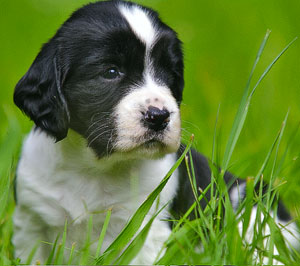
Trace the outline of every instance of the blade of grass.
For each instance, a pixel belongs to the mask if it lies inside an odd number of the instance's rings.
[[[266,157],[260,169],[255,178],[254,182],[254,186],[256,186],[260,179],[260,178],[262,175],[270,159],[272,153],[275,147],[280,135],[281,131],[279,131],[278,134],[277,134],[275,139],[271,146],[271,148],[270,148]]]
[[[197,205],[198,208],[195,208],[195,217],[197,221],[200,221],[198,218],[199,218],[199,214],[201,218],[201,222],[202,222],[204,226],[203,227],[198,223],[197,222],[198,228],[197,233],[198,233],[202,242],[205,242],[207,237],[205,230],[203,230],[203,228],[208,227],[209,222],[208,222],[206,217],[203,214],[203,212],[199,201],[198,200],[197,192],[194,169],[193,165],[193,161],[191,151],[189,151],[189,156],[185,156],[185,160],[187,172],[191,187],[194,197],[194,201]],[[191,170],[194,176],[192,178],[191,174]],[[190,164],[189,166],[189,162],[190,160]]]
[[[188,210],[178,222],[177,224],[172,231],[177,231],[185,220],[187,220],[189,216],[196,206],[197,205],[196,201],[195,201]],[[203,192],[202,191],[198,198],[198,201],[201,201],[205,196],[208,191],[211,187],[211,185],[208,185]]]
[[[189,156],[185,156],[185,162],[188,176],[191,186],[195,201],[197,204],[199,209],[200,207],[201,209],[200,202],[198,201],[197,188],[196,182],[194,169],[193,165],[193,161],[191,151],[189,151]],[[190,168],[192,171],[193,177],[191,174]],[[190,161],[190,166],[189,164]]]
[[[37,249],[38,249],[40,245],[40,241],[37,241],[37,242],[32,249],[27,259],[25,264],[27,265],[32,264],[32,261],[34,256],[37,251]],[[34,263],[36,263],[35,261]]]
[[[186,264],[186,261],[188,261],[187,254],[187,250],[189,250],[183,246],[187,245],[186,241],[190,242],[190,239],[193,239],[195,234],[194,228],[196,227],[197,229],[197,220],[192,220],[194,221],[187,221],[184,225],[180,227],[178,231],[172,233],[170,237],[172,238],[168,244],[168,245],[167,249],[165,253],[159,260],[154,263],[156,265],[170,265],[177,264],[181,265]]]
[[[189,222],[188,218],[197,205],[196,201],[194,201],[194,202],[187,211],[178,222],[174,228],[173,227],[172,232],[169,237],[166,243],[169,243],[173,241],[173,239],[174,233],[178,231],[182,226],[185,222]],[[208,185],[203,192],[202,191],[198,198],[198,201],[200,201],[203,199],[210,188],[210,185]],[[154,265],[155,264],[159,263],[157,262],[161,255],[163,251],[166,246],[163,246],[156,257]],[[205,239],[201,242],[204,247],[207,246],[207,240]]]
[[[152,224],[154,220],[169,203],[167,203],[154,215],[151,218],[144,227],[134,239],[122,254],[114,263],[116,265],[128,265],[132,260],[139,252],[142,248],[146,239]]]
[[[256,89],[261,82],[264,78],[269,72],[273,66],[278,60],[288,49],[298,38],[299,37],[296,37],[282,50],[268,66],[260,77],[259,79],[253,88],[251,93],[250,96],[252,97]]]
[[[249,226],[251,215],[252,210],[253,206],[253,201],[254,183],[254,179],[252,178],[247,178],[246,183],[246,197],[244,202],[244,206],[242,206],[242,208],[244,211],[242,215],[243,227],[242,234],[242,238],[244,239],[246,235],[247,230]]]
[[[19,124],[17,120],[12,111],[8,108],[4,108],[4,115],[8,122],[8,127],[7,132],[0,146],[0,203],[1,201],[0,208],[0,217],[3,217],[7,203],[9,193],[12,163],[13,156],[18,146],[21,133],[21,129]]]
[[[271,233],[274,239],[274,243],[280,255],[280,257],[276,259],[279,260],[284,263],[287,264],[291,261],[290,257],[290,253],[288,248],[287,247],[283,236],[278,226],[275,221],[270,215],[267,209],[266,208],[262,208],[262,211],[268,225],[270,229],[270,235]]]
[[[263,40],[261,44],[254,63],[242,97],[237,113],[235,117],[229,138],[226,147],[223,159],[222,165],[222,169],[225,171],[228,167],[229,161],[230,159],[236,144],[238,138],[244,123],[246,117],[248,104],[246,103],[249,101],[249,97],[248,97],[250,85],[255,69],[263,51],[270,34],[271,30],[267,30],[267,31]]]
[[[298,38],[296,37],[282,50],[268,66],[260,77],[259,79],[248,96],[247,97],[249,88],[247,85],[244,92],[243,97],[237,112],[232,128],[225,151],[223,159],[222,168],[223,171],[227,169],[231,157],[239,136],[244,124],[252,97],[258,86],[264,78],[269,72],[273,66],[278,60]],[[253,72],[264,48],[270,33],[268,30],[267,32],[258,53],[257,59],[255,61]],[[249,86],[250,84],[250,80],[247,84]],[[249,78],[252,78],[251,74]]]
[[[8,198],[10,186],[10,167],[6,169],[2,168],[0,182],[0,200],[1,204],[0,209],[0,217],[3,217],[4,212],[6,207],[6,205]]]
[[[73,257],[74,257],[74,253],[76,245],[76,243],[72,243],[71,249],[69,257],[67,264],[68,265],[72,265]]]
[[[275,243],[274,242],[274,235],[270,230],[270,234],[268,246],[268,263],[269,265],[273,265],[274,247]],[[277,198],[273,205],[274,205],[273,208],[274,211],[270,216],[271,219],[275,220],[277,216],[278,202],[278,196]],[[278,194],[275,192],[271,194]],[[268,206],[267,207],[268,209]]]
[[[91,237],[93,232],[93,216],[92,213],[89,217],[88,226],[87,224],[87,229],[86,238],[84,246],[82,250],[82,252],[80,260],[80,264],[83,265],[87,265],[90,254]]]
[[[58,240],[59,238],[59,234],[56,238],[51,250],[50,254],[45,264],[48,265],[53,263],[53,260],[57,245]]]
[[[65,247],[67,231],[67,220],[65,221],[64,230],[61,243],[60,242],[59,247],[55,262],[53,263],[55,264],[62,265],[63,263]]]
[[[276,149],[275,153],[275,157],[274,159],[272,168],[270,176],[269,184],[267,194],[266,193],[267,199],[267,207],[269,211],[271,209],[272,201],[270,201],[271,197],[271,189],[272,191],[275,176],[274,175],[276,164],[278,156],[279,148],[282,138],[286,125],[287,120],[289,113],[289,111],[286,115],[281,127],[279,135]]]
[[[299,131],[300,123],[298,123],[298,124],[293,131],[289,137],[289,139],[283,155],[282,155],[279,163],[275,173],[274,172],[275,176],[278,176],[280,173],[283,167],[284,162],[287,156],[287,154],[289,150],[294,144],[294,142],[296,138]]]
[[[191,147],[193,140],[193,135],[190,141],[187,146],[185,150],[180,157],[167,174],[158,186],[148,197],[138,209],[131,219],[111,245],[107,248],[103,255],[96,259],[96,264],[111,264],[116,257],[129,242],[134,235],[140,227],[146,215],[149,211],[153,204],[155,200],[165,186],[172,174],[180,164]]]
[[[217,126],[219,118],[220,108],[220,104],[218,107],[216,119],[214,127],[214,132],[213,141],[211,162],[210,169],[212,169],[214,165],[218,165],[216,163],[215,155],[217,130]],[[216,180],[215,182],[215,177],[213,171],[211,170],[211,189],[210,191],[211,195],[211,199],[215,198],[214,197],[214,187]],[[213,210],[215,207],[215,200],[211,201]],[[213,215],[211,221],[212,227],[213,225]]]
[[[95,258],[99,257],[101,250],[101,249],[104,239],[109,223],[111,215],[112,209],[109,209],[107,212],[105,220],[100,234],[98,243]]]

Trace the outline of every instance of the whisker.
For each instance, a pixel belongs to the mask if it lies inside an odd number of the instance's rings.
[[[113,139],[113,132],[112,130],[111,135],[108,141],[106,148],[107,156],[109,155],[116,146],[116,142],[113,144],[109,152],[108,148],[109,150],[109,144],[112,143]]]
[[[101,133],[102,130],[105,130],[109,128],[109,126],[107,125],[103,125],[103,126],[95,128],[94,130],[90,132],[88,136],[86,137],[88,141],[93,135]]]
[[[199,127],[195,124],[187,120],[182,119],[182,122],[186,123],[184,124],[189,124],[190,125],[195,129],[199,131],[201,131]]]
[[[88,147],[89,145],[90,147],[93,142],[104,134],[110,131],[111,130],[108,130],[104,131],[100,134],[98,135],[89,142]]]
[[[99,123],[105,120],[107,121],[110,117],[108,116],[112,113],[108,112],[98,112],[94,114],[93,115],[90,120],[91,124],[88,128],[87,131],[92,127],[93,127],[94,124]],[[93,122],[94,119],[96,115],[104,115],[100,117],[98,119]]]

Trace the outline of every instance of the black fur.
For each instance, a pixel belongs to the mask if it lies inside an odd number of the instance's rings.
[[[179,184],[177,194],[172,204],[171,210],[174,217],[178,219],[188,210],[195,200],[194,196],[188,175],[187,168],[185,160],[179,165]],[[191,153],[196,181],[196,187],[204,191],[211,182],[211,170],[207,158],[202,155],[195,150],[191,148]],[[228,189],[230,193],[231,189],[239,183],[244,181],[238,179],[228,172],[226,172],[224,176],[225,183],[228,184]],[[205,196],[200,202],[201,207],[204,209],[207,204],[210,200],[211,195],[209,189],[205,195]],[[191,163],[191,159],[190,154],[187,155],[188,161],[188,165],[190,169],[190,172],[192,172]],[[193,211],[190,216],[191,220],[196,217]],[[178,151],[178,158],[181,154]]]
[[[53,41],[44,45],[41,51],[28,71],[18,83],[15,90],[14,99],[15,104],[22,110],[35,122],[36,126],[40,128],[56,138],[57,142],[67,136],[69,117],[68,108],[63,95],[61,89],[64,84],[65,75],[62,71],[57,59],[57,43]]]
[[[195,200],[188,174],[185,159],[180,165],[178,169],[179,171],[179,184],[176,196],[172,203],[171,210],[172,216],[176,219],[180,219],[186,212],[191,206]],[[195,150],[191,149],[192,158],[196,181],[196,185],[197,189],[204,191],[211,182],[211,169],[208,162],[207,158],[202,155]],[[246,186],[244,186],[246,181],[237,177],[233,176],[229,171],[224,174],[224,180],[227,185],[228,191],[231,197],[231,192],[235,187],[239,186],[239,191],[240,203],[246,198]],[[290,214],[281,200],[278,200],[277,216],[281,221],[286,222],[290,221],[292,218]],[[210,200],[211,194],[210,195],[210,188],[206,193],[204,198],[199,202],[203,210]],[[262,194],[265,195],[269,187],[267,183],[263,182]],[[254,189],[254,193],[259,194],[260,184],[258,183]],[[190,162],[191,160],[190,154],[187,155],[188,161],[188,165],[190,169],[190,173],[192,171]],[[189,217],[191,219],[195,219],[195,212],[192,212]],[[178,158],[182,153],[178,151]],[[173,226],[172,222],[169,226]],[[215,169],[218,171],[218,168]],[[275,201],[272,203],[275,204]],[[236,208],[237,206],[233,206]]]

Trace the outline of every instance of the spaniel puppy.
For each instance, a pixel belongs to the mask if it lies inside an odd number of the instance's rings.
[[[88,219],[93,213],[92,251],[96,250],[98,237],[108,209],[113,210],[102,249],[106,249],[116,237],[139,206],[156,187],[178,158],[180,144],[181,126],[179,109],[184,85],[183,72],[183,57],[181,43],[174,31],[160,20],[158,14],[153,10],[130,2],[120,1],[105,1],[89,4],[74,12],[42,49],[27,72],[16,86],[14,97],[15,104],[34,121],[35,127],[25,140],[17,171],[16,188],[17,203],[14,218],[14,235],[13,239],[16,255],[23,263],[40,240],[34,259],[44,263],[53,247],[45,242],[54,243],[58,234],[62,234],[66,219],[68,223],[68,236],[66,246],[70,247],[75,241],[77,250],[85,244]],[[153,223],[145,245],[133,263],[144,264],[152,264],[171,231],[169,223],[163,220],[169,217],[169,209],[181,214],[193,203],[193,197],[184,164],[175,172],[160,195],[158,208],[170,203],[159,215]],[[192,151],[198,186],[205,188],[210,182],[210,171],[206,159],[196,152]],[[237,201],[237,192],[231,187],[233,201]],[[137,189],[132,193],[133,178],[135,178]],[[154,207],[146,218],[146,222],[155,212]],[[228,181],[233,177],[227,173],[224,180]],[[66,250],[65,257],[70,256]]]

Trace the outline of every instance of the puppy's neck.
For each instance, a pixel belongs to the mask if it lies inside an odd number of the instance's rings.
[[[88,147],[86,139],[76,132],[70,129],[66,138],[58,143],[54,144],[60,146],[63,161],[65,166],[73,167],[77,168],[78,163],[82,169],[83,165],[87,171],[96,171],[99,175],[99,173],[103,173],[110,174],[114,176],[121,175],[131,172],[142,163],[143,159],[132,158],[132,156],[122,153],[115,153],[111,155],[100,158],[95,153],[92,148]]]

